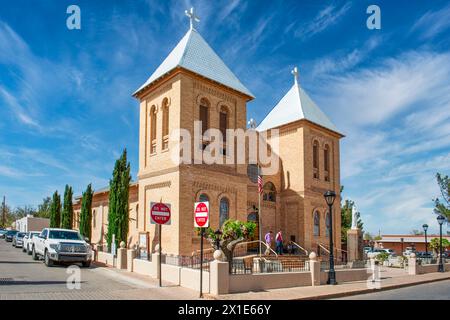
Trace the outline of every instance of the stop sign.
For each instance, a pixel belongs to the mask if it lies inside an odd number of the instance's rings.
[[[210,226],[209,225],[209,202],[196,202],[194,208],[194,226],[197,227],[201,227],[201,228]]]
[[[151,224],[171,225],[171,215],[170,204],[163,203],[159,202],[160,203],[151,202],[150,217],[151,215]]]

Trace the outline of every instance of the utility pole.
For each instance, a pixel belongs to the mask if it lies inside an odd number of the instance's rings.
[[[2,208],[2,227],[5,227],[6,225],[6,200],[4,195],[3,199]]]

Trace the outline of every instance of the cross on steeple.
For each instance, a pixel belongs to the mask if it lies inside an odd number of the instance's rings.
[[[194,8],[192,6],[191,8],[188,12],[188,10],[185,10],[185,14],[190,18],[190,29],[195,29],[194,27],[194,23],[200,21],[199,16],[198,18],[195,14]]]
[[[294,76],[295,85],[298,85],[299,72],[297,67],[294,67],[294,68],[291,72]]]

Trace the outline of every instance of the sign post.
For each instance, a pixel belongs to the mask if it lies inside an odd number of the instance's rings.
[[[159,280],[159,286],[162,286],[161,266],[161,262],[162,234],[162,230],[161,225],[171,225],[171,205],[166,203],[158,202],[151,202],[150,208],[151,224],[158,224],[159,226],[159,265],[159,272],[158,276]]]
[[[204,297],[203,296],[202,290],[203,276],[203,244],[204,232],[205,228],[209,226],[209,202],[196,202],[194,206],[194,226],[200,228],[200,237],[201,235],[200,244],[200,298]]]

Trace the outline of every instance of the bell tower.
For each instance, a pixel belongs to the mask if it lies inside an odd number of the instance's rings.
[[[159,241],[156,227],[150,224],[149,217],[150,202],[160,201],[171,204],[172,214],[171,225],[163,226],[162,237],[162,247],[164,253],[188,255],[197,250],[199,238],[194,231],[193,216],[194,203],[200,199],[209,201],[211,227],[216,228],[222,223],[224,218],[237,218],[241,212],[245,218],[246,206],[246,187],[247,179],[245,166],[220,164],[196,163],[194,155],[200,152],[211,142],[207,135],[208,129],[216,129],[222,132],[228,129],[246,129],[246,103],[254,97],[225,64],[195,28],[195,24],[200,21],[192,7],[186,14],[189,18],[190,24],[189,30],[149,78],[133,95],[139,100],[140,115],[139,154],[139,213],[140,229],[149,232],[152,250]],[[179,163],[176,159],[181,145],[190,147],[181,149],[185,160],[185,153],[189,153],[191,161]],[[195,139],[196,125],[202,133],[201,139]],[[222,153],[224,159],[228,156]]]

